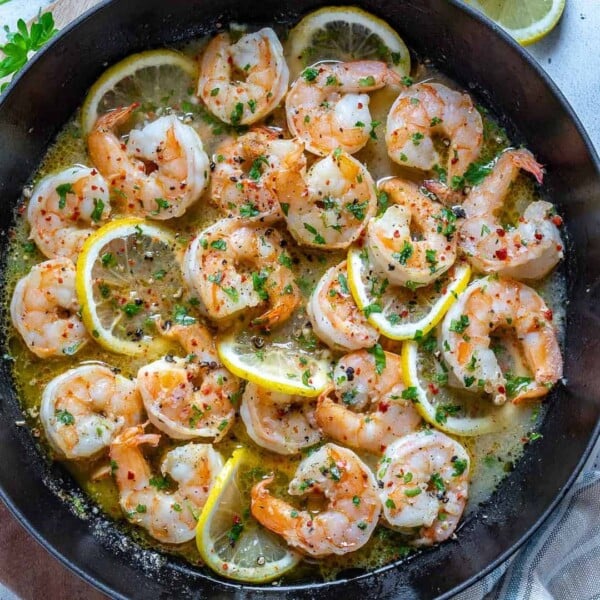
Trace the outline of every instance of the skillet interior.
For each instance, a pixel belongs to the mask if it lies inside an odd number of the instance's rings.
[[[566,219],[570,240],[566,267],[569,300],[564,369],[569,385],[553,391],[547,416],[541,430],[544,437],[533,445],[485,507],[463,525],[457,540],[418,555],[400,566],[326,585],[292,589],[267,587],[251,597],[330,598],[349,592],[368,598],[428,598],[450,592],[476,578],[495,562],[509,555],[548,511],[574,477],[597,433],[595,429],[600,411],[600,285],[600,170],[596,156],[573,114],[552,85],[514,43],[453,0],[366,0],[361,6],[386,19],[422,57],[427,57],[502,117],[512,139],[526,143],[548,169],[546,188]],[[0,191],[4,200],[0,213],[2,256],[6,256],[7,232],[11,224],[13,208],[22,188],[57,132],[80,104],[88,87],[106,66],[131,53],[205,34],[232,20],[251,23],[286,22],[322,4],[314,0],[263,0],[259,5],[230,0],[112,0],[79,21],[36,58],[0,104]],[[75,571],[114,597],[227,597],[240,595],[240,586],[221,582],[194,571],[184,563],[142,550],[98,514],[81,521],[61,498],[77,493],[77,488],[63,470],[47,463],[28,431],[13,424],[21,418],[10,375],[10,363],[0,361],[0,495],[31,533]]]

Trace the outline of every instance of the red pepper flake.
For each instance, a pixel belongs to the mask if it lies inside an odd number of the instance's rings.
[[[506,260],[507,256],[507,251],[505,248],[501,248],[495,252],[496,257],[500,260]]]
[[[389,403],[385,402],[380,402],[378,407],[380,412],[385,413],[388,411],[389,407]]]
[[[506,389],[505,387],[501,385],[502,386],[498,386],[498,392],[502,394],[506,393]]]
[[[543,235],[541,233],[537,232],[535,234],[535,239],[539,241],[541,241],[543,239]]]
[[[545,318],[549,321],[551,321],[553,318],[553,312],[550,308],[543,313]]]
[[[558,215],[554,215],[552,218],[552,222],[558,227],[562,225],[563,223],[563,219]]]
[[[241,523],[242,522],[240,516],[238,515],[234,515],[233,518],[233,523],[236,525]]]
[[[130,469],[127,474],[128,481],[129,480],[131,480],[135,479],[135,474]]]
[[[400,232],[397,230],[395,230],[393,234],[394,239],[395,238],[399,238],[400,236]]]
[[[497,227],[496,232],[499,237],[504,237],[506,232],[505,231],[503,228],[498,228]]]
[[[429,383],[428,386],[432,394],[437,395],[439,392],[439,388],[432,383]]]

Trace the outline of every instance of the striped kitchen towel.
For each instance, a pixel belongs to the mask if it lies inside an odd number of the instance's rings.
[[[574,486],[541,528],[516,555],[480,581],[454,597],[454,600],[583,600],[600,599],[600,458],[598,444],[594,453]]]

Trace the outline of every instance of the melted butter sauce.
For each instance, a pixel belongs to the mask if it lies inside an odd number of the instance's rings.
[[[133,378],[148,358],[126,358],[113,354],[91,342],[74,357],[41,360],[29,352],[16,332],[11,327],[8,335],[15,383],[28,425],[50,455],[38,416],[42,389],[54,377],[84,361],[100,361],[120,367],[123,375]],[[539,425],[544,411],[539,403],[531,403],[520,409],[510,430],[473,438],[458,438],[472,456],[472,480],[467,512],[471,512],[487,499],[523,453],[526,436]],[[364,548],[348,555],[316,561],[307,558],[285,581],[334,579],[353,569],[373,569],[410,554],[405,537],[380,526]],[[250,447],[259,457],[263,468],[248,479],[248,487],[265,473],[275,472],[276,476],[272,491],[297,507],[306,508],[306,502],[287,495],[287,485],[303,455],[285,458],[256,447],[247,434],[239,417],[227,437],[214,446],[226,458],[239,446]],[[397,93],[389,88],[372,93],[370,107],[373,120],[382,123],[376,128],[377,138],[354,156],[368,167],[374,179],[397,176],[419,180],[422,175],[400,167],[388,158],[384,141],[386,115]],[[63,128],[32,179],[33,185],[43,176],[76,163],[91,165],[76,117]],[[111,477],[95,480],[91,476],[108,461],[105,456],[94,461],[64,464],[81,486],[106,514],[116,519],[124,519],[118,503],[118,491]],[[5,302],[9,302],[17,280],[45,258],[28,241],[28,228],[22,206],[17,211],[8,261]],[[293,259],[295,274],[306,299],[325,270],[345,259],[345,253],[307,250],[290,243],[287,248]],[[182,218],[160,223],[184,236],[190,236],[222,217],[205,194]],[[554,312],[556,322],[562,332],[566,302],[564,277],[557,271],[535,286]],[[538,192],[530,179],[521,175],[514,186],[503,220],[512,223],[527,204],[538,197]],[[510,143],[504,132],[484,111],[485,139],[481,160],[491,160]],[[149,537],[142,529],[131,526],[130,533],[143,545],[182,555],[193,564],[201,564],[194,542],[177,547],[164,546]],[[213,156],[228,136],[224,133],[216,135],[210,124],[196,117],[190,124],[199,132],[209,156]],[[415,81],[432,79],[457,88],[455,84],[426,65],[419,64],[413,75]],[[159,448],[147,450],[148,459],[155,468],[165,451],[178,443],[163,437]],[[302,308],[279,334],[282,338],[306,324],[306,313]],[[285,115],[280,107],[267,119],[267,124],[285,129]],[[195,56],[202,42],[195,42],[187,47],[187,52]],[[375,466],[377,457],[362,455],[369,465]],[[181,350],[174,345],[173,352],[180,355]]]

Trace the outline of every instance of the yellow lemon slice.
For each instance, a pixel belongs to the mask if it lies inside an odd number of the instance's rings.
[[[110,110],[136,102],[140,102],[140,118],[149,113],[169,109],[176,109],[186,113],[185,104],[194,102],[194,91],[196,86],[197,70],[195,62],[181,53],[172,50],[158,49],[131,55],[106,70],[90,89],[83,105],[81,115],[82,130],[85,136],[91,130],[98,116]]]
[[[360,59],[383,60],[402,76],[409,75],[411,66],[408,48],[394,29],[381,19],[359,8],[348,6],[331,6],[322,8],[307,15],[291,30],[285,46],[285,52],[292,80],[294,79],[308,66],[322,60],[332,60],[347,61]]]
[[[176,256],[178,243],[172,234],[159,226],[149,224],[142,219],[134,218],[116,219],[96,231],[86,240],[77,262],[76,291],[82,310],[83,322],[96,341],[108,350],[132,356],[160,350],[164,343],[157,333],[156,322],[159,318],[165,320],[187,311],[182,294],[184,286]]]
[[[489,398],[478,397],[474,394],[448,386],[448,371],[436,356],[434,348],[438,348],[434,338],[429,338],[422,344],[412,341],[404,342],[402,350],[402,369],[404,382],[415,403],[416,408],[424,419],[433,426],[447,433],[460,436],[477,436],[505,429],[510,424],[519,408],[509,402],[501,406],[494,405]]]
[[[301,559],[300,555],[289,548],[282,538],[262,527],[250,514],[250,500],[251,470],[258,465],[258,460],[246,449],[241,448],[236,450],[220,472],[210,492],[197,525],[196,536],[197,547],[203,560],[209,568],[226,578],[252,583],[265,583],[278,578],[295,567]]]
[[[522,45],[528,45],[538,41],[554,29],[561,17],[566,4],[565,0],[465,0],[470,4],[477,8],[502,27]]]
[[[220,359],[226,368],[236,375],[267,389],[287,394],[314,397],[319,395],[330,382],[330,376],[332,365],[329,359],[313,350],[301,348],[291,340],[287,342],[262,342],[257,346],[255,336],[245,330],[224,335],[217,340],[217,349]]]
[[[413,290],[404,287],[390,286],[386,278],[371,268],[367,252],[356,248],[351,248],[348,254],[347,263],[349,288],[358,306],[366,316],[369,322],[383,335],[394,340],[402,340],[422,337],[436,326],[461,292],[465,289],[470,279],[471,271],[467,263],[458,262],[450,270],[431,285]]]

